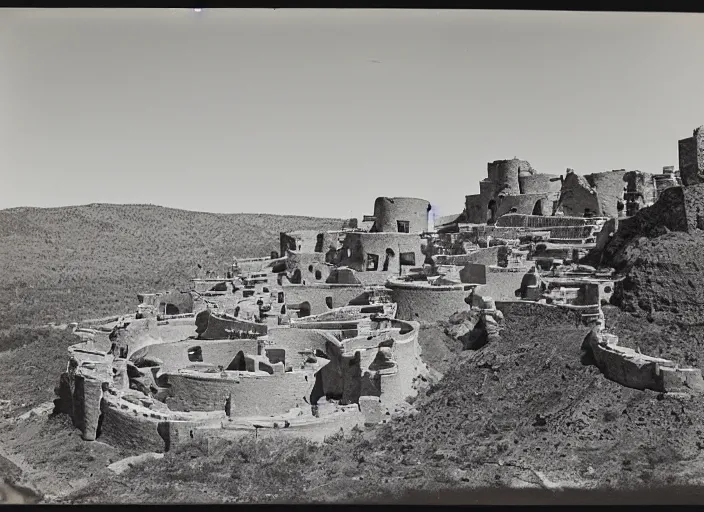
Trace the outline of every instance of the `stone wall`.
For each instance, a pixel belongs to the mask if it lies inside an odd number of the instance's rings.
[[[170,409],[177,411],[211,411],[224,410],[227,397],[232,394],[231,417],[264,416],[280,414],[296,407],[306,407],[314,382],[313,371],[297,371],[283,373],[265,374],[241,372],[232,377],[222,378],[217,374],[213,377],[178,374],[170,374],[167,379],[171,387],[170,394],[166,401]]]
[[[445,320],[453,313],[470,309],[464,299],[471,293],[461,286],[450,289],[444,289],[445,287],[427,285],[414,287],[406,286],[396,286],[388,284],[392,291],[393,301],[397,303],[397,318],[403,320],[411,320],[423,323],[434,323],[441,320]]]
[[[672,361],[665,359],[648,356],[617,344],[617,336],[599,333],[592,329],[585,339],[583,346],[590,351],[595,363],[607,378],[627,387],[643,390],[647,389],[660,392],[672,392],[685,390],[699,392],[704,391],[704,380],[700,369],[690,368],[680,368]]]
[[[700,183],[704,183],[704,126],[693,130],[693,136],[679,141],[679,166],[681,179],[684,186],[695,185]]]
[[[599,211],[598,215],[609,217],[614,217],[625,216],[626,201],[624,196],[627,186],[626,170],[614,170],[614,171],[591,174],[584,176],[590,185],[596,192],[599,205]]]
[[[135,408],[121,409],[119,405],[103,400],[102,405],[102,415],[100,441],[116,446],[124,447],[142,451],[165,452],[165,441],[159,433],[160,420],[151,417],[147,418]]]
[[[427,200],[415,198],[399,197],[390,198],[388,197],[378,197],[375,202],[374,207],[374,214],[375,220],[372,231],[379,232],[395,233],[399,232],[397,221],[405,221],[409,223],[409,233],[420,233],[428,231],[428,213],[430,209],[430,204]]]
[[[304,285],[283,285],[287,310],[294,309],[304,302],[310,303],[310,315],[322,313],[334,308],[348,305],[350,301],[364,295],[365,291],[364,285],[351,285],[317,284],[313,285],[308,284]],[[328,307],[326,300],[327,296],[331,298],[331,303],[332,307]]]

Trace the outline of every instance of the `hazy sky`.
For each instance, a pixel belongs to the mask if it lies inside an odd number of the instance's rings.
[[[477,11],[255,10],[99,9],[0,9],[0,207],[76,205],[95,202],[144,203],[211,212],[257,212],[344,217],[371,215],[375,196],[411,196],[429,199],[439,215],[462,212],[465,195],[476,193],[489,161],[517,157],[528,160],[538,171],[561,174],[568,166],[583,174],[621,168],[660,172],[665,165],[677,165],[677,141],[704,123],[702,48],[704,44],[704,14]]]

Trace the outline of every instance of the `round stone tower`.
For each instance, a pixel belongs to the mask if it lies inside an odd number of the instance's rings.
[[[397,197],[393,198],[385,197],[380,197],[376,199],[374,206],[374,215],[375,219],[374,230],[378,232],[397,232],[420,233],[428,230],[428,218],[431,205],[427,200],[415,198]]]
[[[531,170],[530,162],[520,160],[515,158],[508,160],[500,160],[492,162],[488,164],[488,178],[496,185],[494,190],[496,195],[520,195],[519,175],[522,171],[527,172]]]

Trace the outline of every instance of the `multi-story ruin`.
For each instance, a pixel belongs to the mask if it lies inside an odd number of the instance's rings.
[[[430,203],[424,199],[377,197],[372,214],[332,232],[303,231],[280,234],[280,251],[267,257],[236,260],[223,275],[210,274],[192,279],[190,289],[138,295],[137,313],[91,331],[83,343],[70,347],[68,369],[61,377],[55,409],[70,415],[86,440],[100,439],[145,450],[162,451],[209,436],[294,432],[314,436],[345,426],[371,426],[408,409],[407,399],[416,395],[429,377],[418,342],[420,328],[466,310],[477,312],[472,335],[487,342],[500,342],[501,309],[546,307],[571,309],[596,331],[584,344],[606,375],[626,385],[664,391],[688,384],[704,389],[699,372],[679,368],[670,361],[630,353],[605,332],[601,305],[609,302],[621,279],[611,269],[586,265],[580,261],[624,231],[648,222],[653,211],[660,212],[667,229],[704,229],[704,213],[700,212],[704,171],[702,130],[696,129],[692,138],[679,141],[681,180],[675,168],[665,167],[661,175],[622,170],[580,176],[570,169],[564,176],[538,173],[528,162],[516,159],[491,162],[478,194],[467,196],[464,212],[435,223],[440,229],[429,233]]]

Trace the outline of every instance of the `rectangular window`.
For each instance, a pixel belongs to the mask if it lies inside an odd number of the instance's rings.
[[[404,253],[400,253],[400,264],[403,265],[414,265],[416,264],[415,259],[415,253],[413,252],[408,252]]]
[[[397,223],[397,229],[399,233],[409,233],[410,231],[410,225],[409,221],[398,220]]]
[[[375,254],[368,254],[367,257],[367,261],[366,270],[369,271],[376,271],[378,268],[379,260],[379,256]]]

